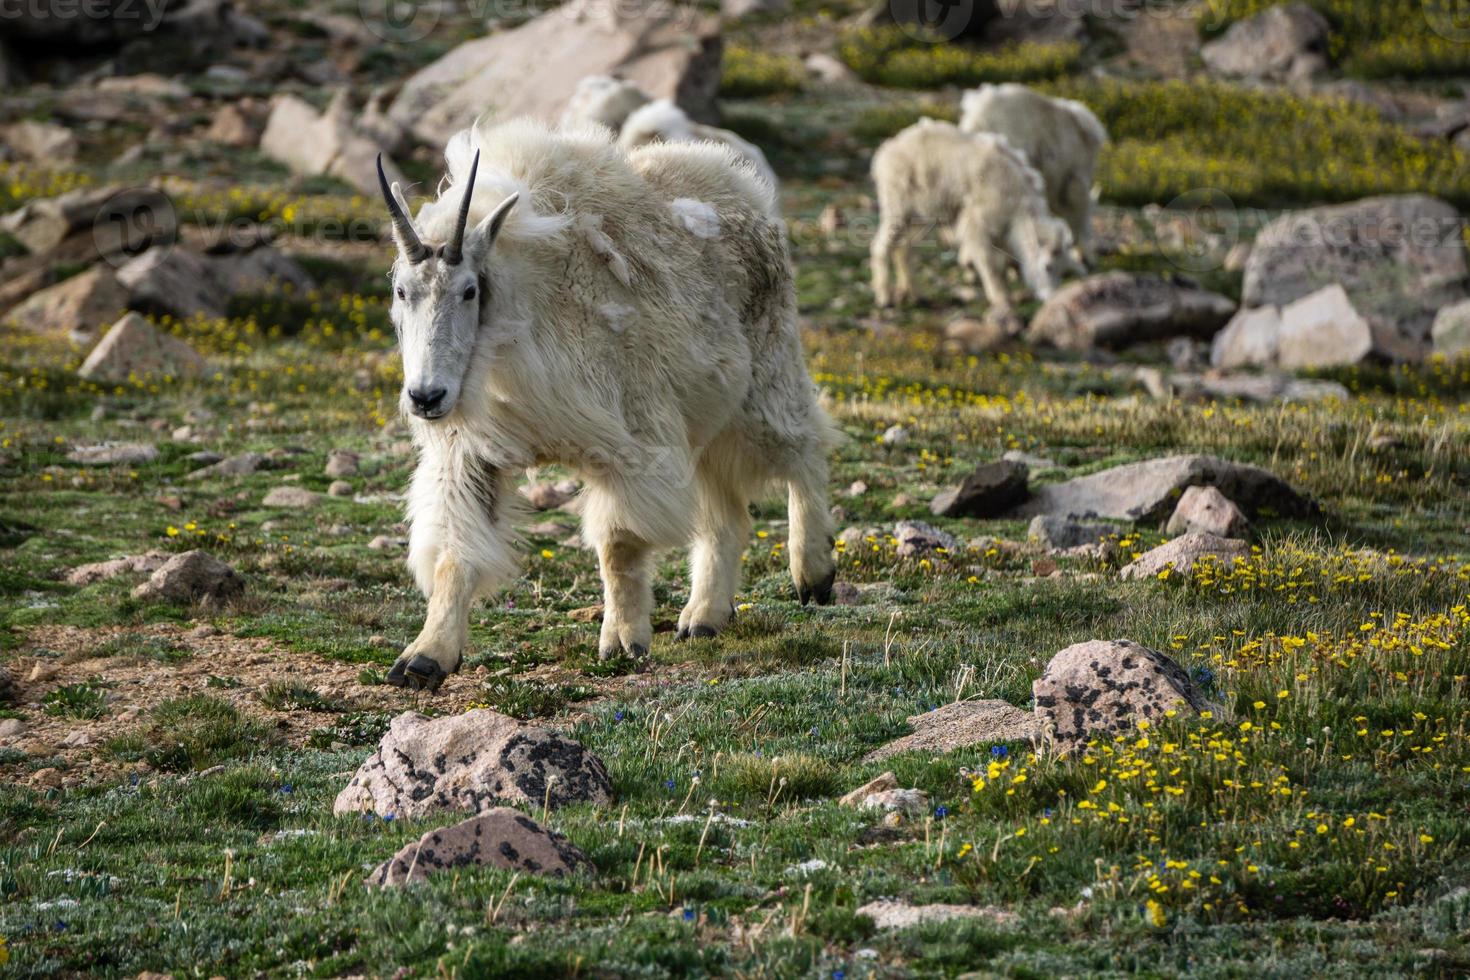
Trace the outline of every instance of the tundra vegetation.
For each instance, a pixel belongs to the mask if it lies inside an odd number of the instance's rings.
[[[165,182],[184,222],[277,221],[316,287],[233,297],[226,317],[154,320],[210,359],[205,376],[92,383],[75,374],[87,350],[69,339],[4,328],[0,361],[0,657],[22,697],[0,703],[0,721],[83,732],[86,742],[34,752],[0,747],[0,966],[13,975],[250,975],[651,976],[1160,975],[1460,975],[1470,970],[1470,492],[1470,360],[1310,372],[1347,386],[1349,399],[1284,405],[1151,399],[1128,365],[1012,345],[974,357],[945,350],[941,332],[957,306],[902,308],[871,329],[869,151],[923,115],[957,120],[960,84],[1019,79],[1089,106],[1111,135],[1099,158],[1099,269],[1195,272],[1209,287],[1238,296],[1239,272],[1202,269],[1139,208],[1210,186],[1243,208],[1231,232],[1246,238],[1277,209],[1418,190],[1470,208],[1465,151],[1414,137],[1370,107],[1321,96],[1087,71],[1114,52],[1065,45],[971,52],[842,30],[811,2],[795,9],[728,29],[723,124],[764,150],[781,179],[810,369],[847,441],[833,455],[830,488],[848,527],[879,529],[842,542],[837,580],[855,588],[855,604],[801,607],[790,584],[783,498],[756,501],[736,619],[718,638],[672,642],[689,589],[681,552],[658,560],[651,672],[597,659],[598,561],[574,542],[575,513],[538,514],[520,580],[474,612],[465,667],[432,697],[386,686],[385,673],[422,623],[424,602],[402,560],[401,499],[415,466],[396,404],[403,379],[393,347],[386,245],[353,243],[344,229],[385,229],[383,206],[332,178],[295,179],[253,150],[206,153],[163,130],[152,138],[180,155]],[[406,891],[365,889],[366,872],[430,826],[368,816],[333,817],[331,801],[401,709],[456,713],[477,705],[562,728],[607,763],[617,804],[568,806],[545,817],[592,859],[595,871],[561,880],[484,869],[439,875]],[[1110,556],[1052,558],[1025,547],[1025,521],[932,517],[926,503],[942,488],[1010,449],[1046,459],[1033,484],[1172,453],[1198,451],[1269,468],[1324,506],[1320,519],[1259,518],[1248,558],[1140,580],[1119,579],[1118,568],[1165,538],[1156,525],[1127,526]],[[1124,636],[1178,659],[1217,707],[1208,716],[1164,718],[1059,758],[1016,742],[863,762],[868,752],[910,731],[905,719],[962,698],[999,698],[1023,708],[1047,659],[1072,642]],[[1324,0],[1348,74],[1394,77],[1403,90],[1442,92],[1470,50],[1425,35],[1409,4]],[[137,575],[71,586],[66,570],[116,556],[200,548],[230,563],[248,588],[227,605],[173,604],[133,596]],[[92,131],[74,164],[0,163],[0,212],[81,185],[156,175],[157,158],[111,163],[148,130],[129,126]],[[423,43],[370,46],[360,63],[363,86],[403,76],[476,32],[462,4]],[[887,769],[929,796],[928,813],[892,827],[835,799]],[[994,915],[883,931],[857,909],[881,898],[993,907]],[[779,38],[840,36],[836,54],[875,87],[818,89]],[[263,497],[285,483],[324,493],[331,450],[361,455],[349,496],[322,495],[309,510],[265,508]],[[257,472],[187,481],[200,445],[167,437],[184,424],[209,431],[209,450],[268,457]],[[80,467],[67,454],[102,439],[157,442],[158,458],[134,466]],[[961,285],[952,245],[922,243],[921,293],[947,298]],[[304,60],[323,42],[284,2],[260,4],[280,44]],[[901,558],[892,525],[908,517],[953,533],[962,547]],[[442,163],[432,154],[403,161],[411,179],[436,180]],[[40,91],[25,111],[44,119],[56,93]],[[1243,17],[1258,5],[1244,0],[1207,8]],[[203,94],[230,83],[200,76],[185,82]],[[829,205],[849,224],[821,229]],[[1163,365],[1162,347],[1128,357]]]

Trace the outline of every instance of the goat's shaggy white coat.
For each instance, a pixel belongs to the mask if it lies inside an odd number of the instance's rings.
[[[633,82],[606,75],[592,75],[581,78],[562,115],[559,123],[563,128],[574,129],[596,124],[608,127],[616,133],[631,113],[651,101],[651,97]]]
[[[1062,273],[1070,267],[1071,235],[1066,225],[1049,212],[1040,175],[1003,138],[990,134],[969,134],[946,122],[922,119],[885,142],[874,155],[872,167],[881,219],[871,249],[872,284],[877,305],[886,306],[915,299],[910,266],[910,241],[931,226],[952,230],[957,238],[960,264],[978,273],[988,300],[997,312],[1011,309],[1004,276],[1010,263],[1017,264],[1027,285],[1039,298],[1046,298],[1059,283]],[[896,286],[890,284],[890,265],[896,265]]]
[[[758,147],[729,130],[697,123],[690,119],[684,111],[668,99],[660,99],[642,106],[628,116],[622,125],[619,141],[623,147],[630,150],[656,142],[677,143],[708,141],[724,145],[753,166],[759,175],[775,189],[779,186],[774,172],[763,153]]]
[[[1018,84],[983,85],[962,95],[960,128],[968,132],[988,132],[1001,135],[1015,148],[1042,174],[1050,209],[1069,224],[1083,260],[1091,263],[1094,257],[1091,230],[1094,175],[1099,151],[1109,138],[1104,126],[1084,104],[1071,100],[1050,97]]]
[[[692,594],[679,619],[680,635],[710,635],[729,622],[749,530],[748,502],[773,480],[789,490],[791,571],[801,597],[828,601],[834,569],[826,493],[827,457],[838,437],[805,370],[784,228],[772,215],[772,188],[724,147],[709,143],[651,145],[625,155],[601,128],[560,132],[522,120],[456,135],[447,149],[449,184],[417,213],[416,228],[427,243],[449,240],[474,152],[482,153],[469,217],[472,226],[511,193],[521,194],[480,267],[479,324],[456,358],[459,397],[451,411],[434,421],[409,417],[419,459],[408,496],[410,567],[430,603],[426,624],[399,664],[423,654],[452,673],[467,642],[467,615],[472,598],[515,577],[514,472],[529,465],[556,462],[576,469],[582,479],[583,538],[598,550],[606,598],[600,651],[642,654],[651,642],[652,551],[691,543]],[[400,256],[395,279],[443,276],[427,262],[412,266]],[[405,373],[414,356],[404,335]]]

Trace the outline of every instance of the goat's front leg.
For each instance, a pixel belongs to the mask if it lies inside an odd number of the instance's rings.
[[[433,569],[433,586],[429,596],[427,616],[417,639],[405,649],[386,677],[388,684],[435,691],[448,675],[458,671],[468,644],[468,620],[470,607],[477,590],[473,574],[468,566],[446,550],[441,553]]]
[[[501,502],[511,499],[512,483],[505,470],[471,454],[433,445],[426,449],[415,472],[407,503],[411,532],[408,563],[428,601],[427,617],[418,636],[403,652],[386,677],[388,683],[417,690],[436,690],[448,675],[458,670],[468,645],[469,612],[476,595],[512,580],[518,571],[511,532]]]

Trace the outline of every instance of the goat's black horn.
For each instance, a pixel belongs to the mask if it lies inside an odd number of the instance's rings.
[[[458,264],[463,258],[463,245],[473,194],[480,154],[477,149],[469,174],[459,212],[455,233],[444,253],[444,261],[449,264]]]
[[[382,157],[380,153],[377,158],[377,172],[381,191],[390,213],[398,242],[410,262],[417,263],[429,257],[429,250],[420,240],[408,216],[398,202],[390,187],[384,170]]]

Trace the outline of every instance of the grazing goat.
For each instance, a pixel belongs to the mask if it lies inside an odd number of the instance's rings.
[[[1090,265],[1095,260],[1091,230],[1094,173],[1100,149],[1109,136],[1098,118],[1084,105],[1075,101],[1049,97],[1020,84],[1009,83],[997,85],[984,85],[963,95],[960,128],[969,133],[987,132],[1001,135],[1040,172],[1044,182],[1051,211],[1068,223],[1082,260]]]
[[[593,75],[582,78],[562,114],[560,124],[563,128],[576,129],[595,123],[609,128],[615,133],[619,131],[630,114],[652,100],[636,83],[605,75]]]
[[[721,145],[655,145],[625,155],[600,126],[565,132],[521,119],[455,135],[447,150],[449,185],[413,219],[400,189],[380,176],[398,247],[391,312],[403,358],[402,404],[420,455],[408,494],[409,565],[429,604],[424,628],[387,675],[390,683],[433,690],[460,665],[472,599],[517,575],[513,531],[514,471],[536,464],[563,463],[581,475],[583,536],[597,551],[606,599],[599,653],[644,658],[651,642],[653,551],[691,542],[691,597],[679,617],[678,637],[713,635],[730,622],[750,525],[748,502],[774,480],[789,492],[790,568],[801,601],[830,602],[835,570],[827,496],[828,454],[839,438],[805,369],[784,227],[770,216],[771,190]]]
[[[910,240],[930,226],[952,229],[957,238],[960,265],[979,274],[988,302],[998,313],[1011,310],[1004,277],[1011,261],[1019,266],[1024,281],[1038,298],[1046,299],[1073,265],[1069,257],[1073,239],[1067,226],[1048,211],[1040,175],[1003,138],[988,134],[966,134],[950,123],[923,119],[886,141],[873,156],[872,169],[880,211],[880,222],[871,249],[872,287],[879,307],[915,300],[910,263]],[[896,265],[896,289],[890,285],[890,264]]]
[[[619,141],[624,148],[631,150],[654,142],[681,143],[708,141],[722,144],[750,163],[759,175],[774,188],[778,187],[777,178],[762,151],[756,146],[731,131],[693,122],[673,101],[661,99],[642,106],[628,116],[622,126]]]

